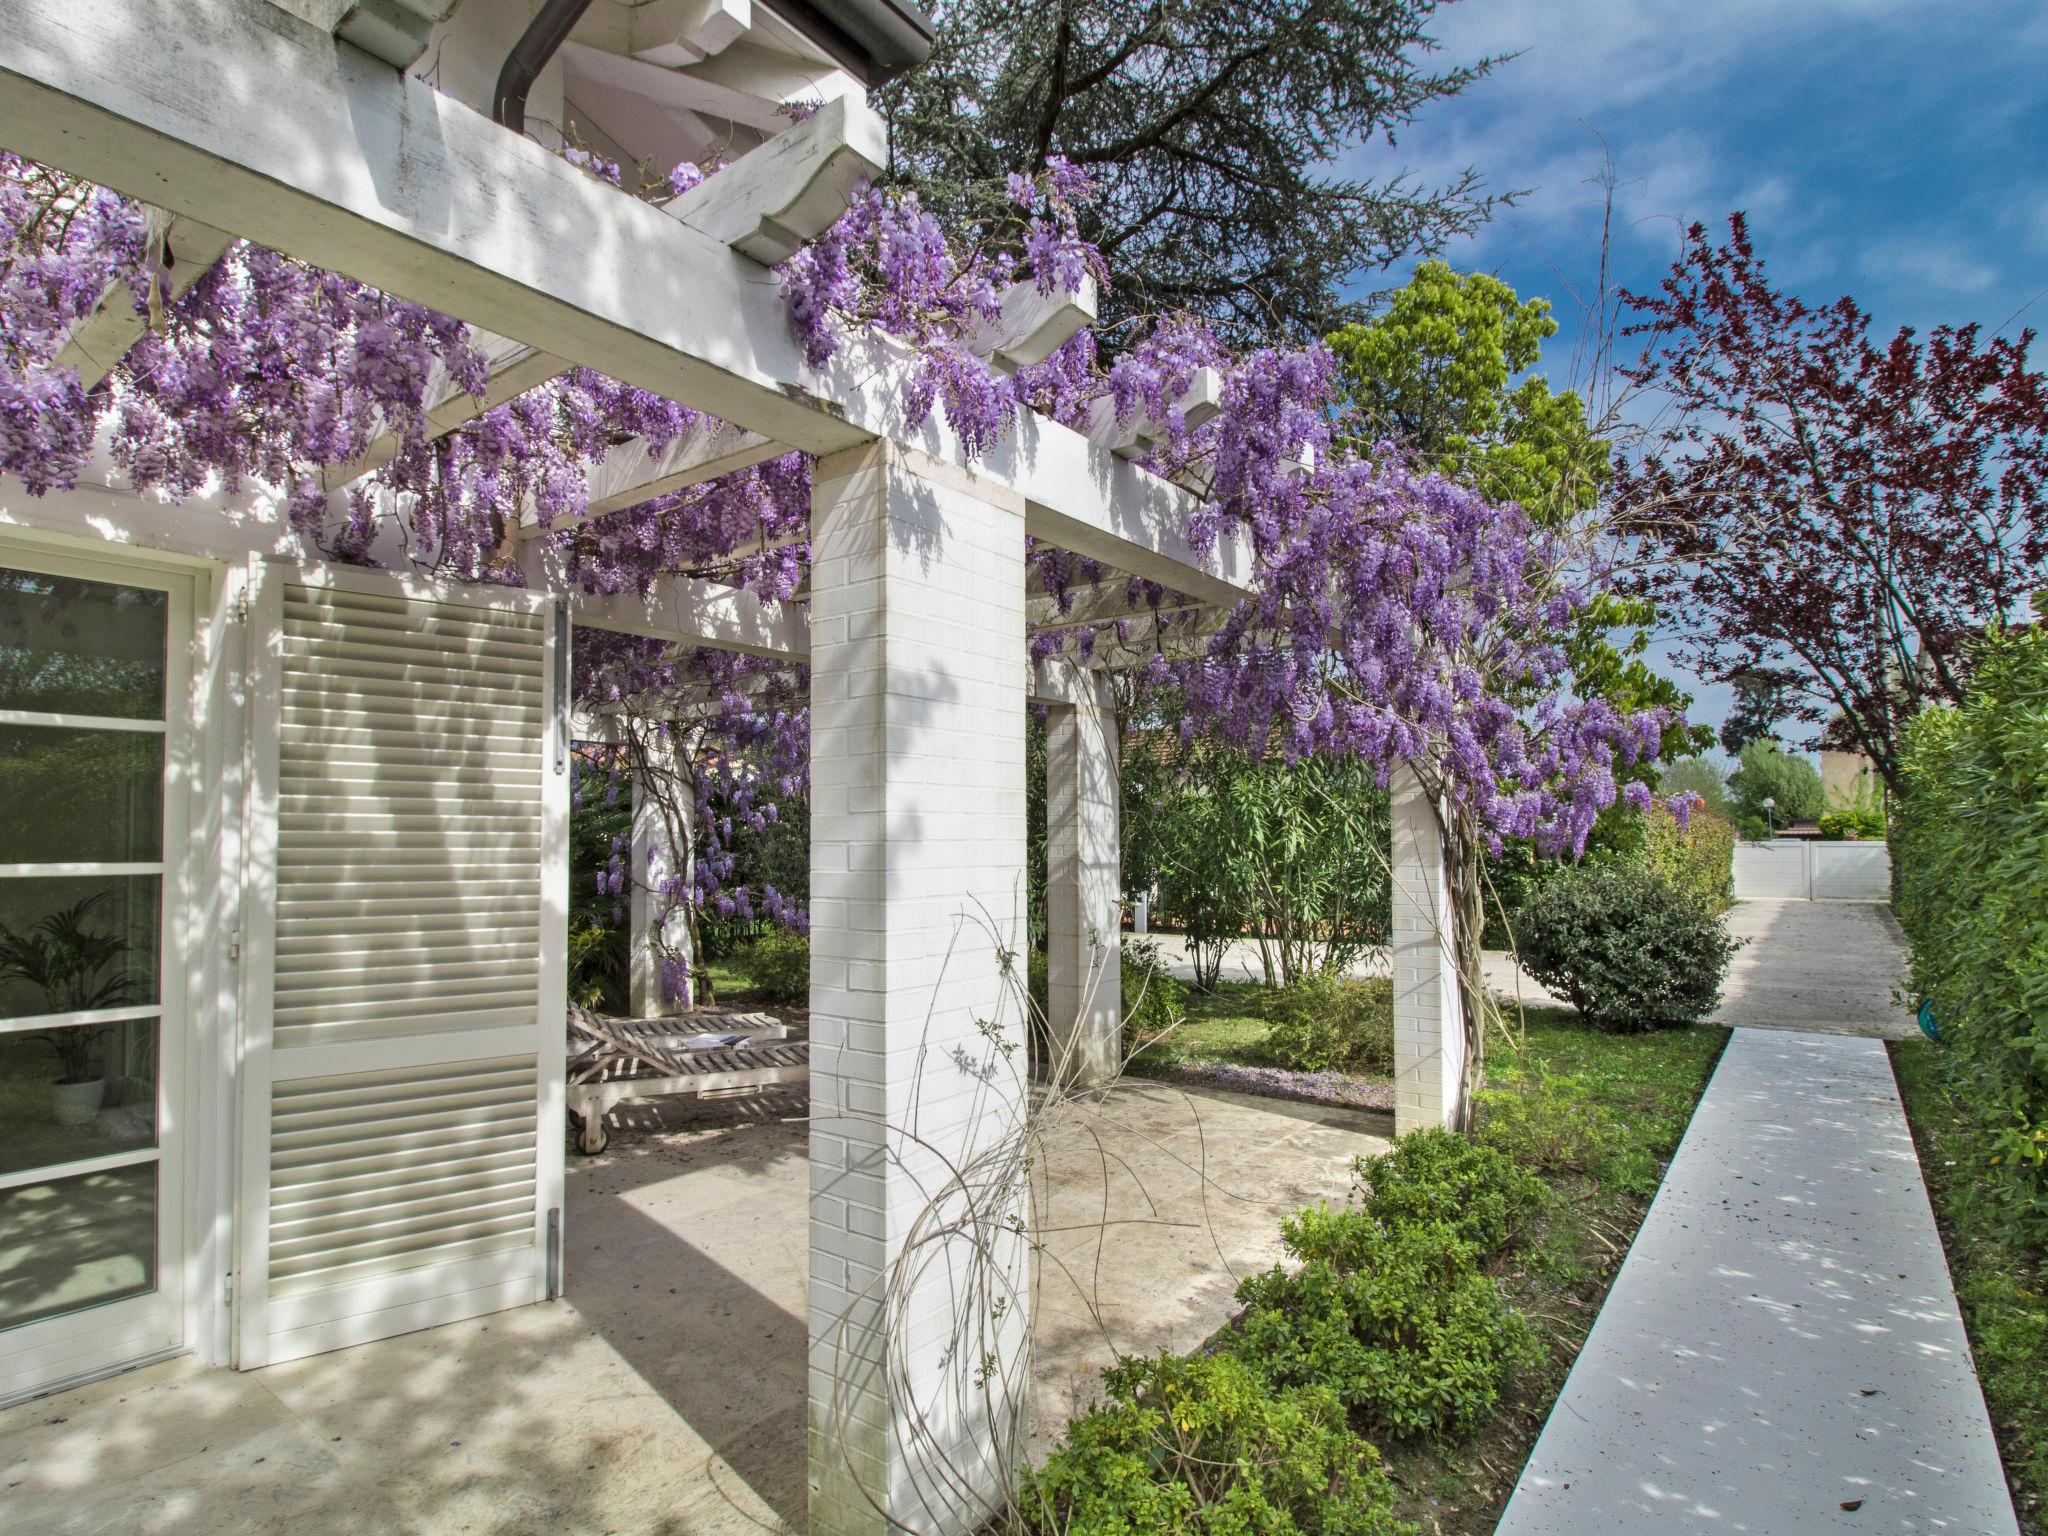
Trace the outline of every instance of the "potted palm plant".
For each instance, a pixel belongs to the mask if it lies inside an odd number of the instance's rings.
[[[132,999],[131,981],[123,974],[105,974],[131,949],[125,937],[96,928],[90,921],[95,908],[115,893],[104,890],[49,915],[19,933],[0,922],[0,982],[20,981],[40,990],[48,1013],[80,1013],[125,1005]],[[49,1047],[57,1058],[58,1074],[52,1086],[52,1117],[61,1125],[89,1123],[98,1114],[105,1096],[104,1065],[96,1058],[97,1045],[109,1033],[105,1026],[68,1026],[29,1037]]]

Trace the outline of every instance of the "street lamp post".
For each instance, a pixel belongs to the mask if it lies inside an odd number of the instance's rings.
[[[1762,802],[1767,818],[1767,832],[1771,837],[1775,836],[1774,818],[1773,814],[1775,806],[1775,797],[1766,797]]]

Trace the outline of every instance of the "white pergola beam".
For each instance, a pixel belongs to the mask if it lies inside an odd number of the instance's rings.
[[[102,381],[145,333],[148,321],[134,309],[134,297],[126,281],[117,280],[105,291],[92,313],[79,322],[54,360],[57,365],[75,368],[83,387],[89,390]],[[236,238],[199,221],[152,208],[146,210],[153,234],[161,228],[165,265],[155,276],[165,292],[165,302],[175,302],[217,262]]]
[[[607,89],[626,92],[671,109],[686,110],[767,136],[776,134],[789,126],[789,116],[778,109],[778,103],[711,80],[699,80],[693,74],[609,49],[591,47],[574,41],[565,44],[561,54],[580,76],[597,82]]]
[[[576,626],[659,639],[680,645],[728,650],[780,660],[801,661],[809,657],[808,617],[800,607],[766,600],[752,592],[685,577],[663,577],[645,597],[632,593],[597,597],[574,591],[568,593],[571,620]]]
[[[785,261],[803,245],[825,233],[845,213],[857,184],[879,173],[887,156],[887,132],[881,117],[855,98],[844,97],[826,104],[808,120],[786,128],[666,205],[666,211],[682,222],[770,267]]]
[[[146,0],[13,0],[0,10],[0,117],[9,147],[150,202],[195,215],[271,247],[814,452],[831,452],[872,437],[799,386],[805,367],[775,286],[754,263],[652,207],[595,180],[539,145],[258,0],[197,0],[167,8]]]
[[[632,50],[636,56],[660,64],[675,65],[694,61],[682,57],[684,51],[693,51],[699,60],[716,55],[747,34],[754,26],[751,0],[650,0],[637,8],[633,19]]]
[[[0,117],[9,148],[151,202],[193,214],[267,245],[699,409],[793,448],[820,455],[889,436],[1024,495],[1031,534],[1206,600],[1229,604],[1247,594],[1251,557],[1241,538],[1197,557],[1182,533],[1194,502],[1184,491],[1092,447],[1080,434],[1027,413],[1005,440],[977,458],[936,418],[909,425],[902,386],[913,360],[885,337],[853,336],[826,368],[807,366],[776,284],[752,261],[653,207],[599,183],[532,142],[258,0],[194,0],[171,9],[143,0],[13,0],[0,11]]]

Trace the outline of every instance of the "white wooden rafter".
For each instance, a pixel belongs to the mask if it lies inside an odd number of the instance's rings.
[[[93,311],[76,325],[55,358],[55,364],[76,369],[83,387],[90,390],[110,373],[147,330],[147,317],[136,312],[133,295],[126,281],[117,280],[108,286]],[[151,246],[161,245],[164,265],[156,270],[162,302],[169,303],[184,295],[225,253],[235,237],[191,218],[150,207],[146,209]]]
[[[1020,281],[1007,286],[999,296],[1000,318],[994,321],[977,321],[964,339],[969,351],[1014,369],[1041,363],[1075,334],[1095,323],[1099,315],[1099,289],[1093,277],[1084,277],[1080,289],[1071,293],[1059,289],[1047,294],[1033,281]]]
[[[427,384],[424,437],[429,441],[445,436],[478,416],[568,372],[573,365],[520,342],[488,332],[472,333],[471,345],[484,357],[489,382],[484,396],[472,395],[437,365]],[[328,467],[323,478],[326,489],[334,492],[393,461],[403,445],[403,435],[392,431],[378,437],[356,461]]]
[[[1140,407],[1130,422],[1118,422],[1115,401],[1106,395],[1092,402],[1088,436],[1092,442],[1123,457],[1138,457],[1153,451],[1168,436],[1168,424]],[[1175,406],[1188,430],[1199,427],[1220,413],[1222,402],[1222,377],[1213,367],[1197,368],[1187,389],[1176,399]]]
[[[84,12],[62,0],[17,0],[0,13],[0,109],[18,151],[167,206],[196,211],[250,238],[706,411],[765,437],[819,455],[887,436],[1022,495],[1031,534],[1204,599],[1232,603],[1247,593],[1250,553],[1240,538],[1197,556],[1182,532],[1193,503],[1186,493],[1096,447],[1073,431],[1027,414],[1003,442],[977,457],[939,420],[907,421],[903,386],[916,361],[888,338],[851,334],[828,366],[806,363],[775,284],[757,264],[657,209],[597,183],[537,145],[504,132],[470,109],[284,18],[261,0],[194,0],[171,15],[146,0],[104,0]]]

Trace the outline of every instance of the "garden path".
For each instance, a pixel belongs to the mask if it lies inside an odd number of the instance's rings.
[[[1496,1536],[1591,1536],[1650,1528],[1775,1533],[1833,1530],[2016,1533],[2016,1522],[1908,1126],[1880,1035],[1896,1032],[1899,1013],[1886,994],[1900,967],[1894,931],[1873,911],[1788,902],[1775,914],[1744,903],[1734,921],[1756,935],[1722,1012],[1737,1028],[1510,1502]]]
[[[1738,1026],[1900,1038],[1918,1033],[1913,1012],[1894,999],[1893,988],[1903,985],[1906,962],[1902,935],[1888,907],[1856,902],[1793,900],[1746,900],[1735,903],[1727,915],[1730,933],[1748,942],[1732,960],[1714,1022]]]

